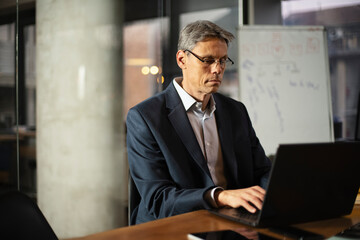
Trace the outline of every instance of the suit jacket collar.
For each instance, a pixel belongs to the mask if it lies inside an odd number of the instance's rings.
[[[164,91],[166,102],[166,106],[169,110],[168,116],[170,121],[187,150],[200,167],[206,172],[211,180],[211,176],[207,164],[192,128],[181,100],[172,82]],[[218,131],[222,152],[225,169],[224,175],[225,174],[230,188],[232,182],[237,182],[238,176],[237,167],[238,165],[233,147],[234,145],[232,138],[233,126],[229,123],[229,119],[231,119],[231,110],[217,93],[213,95],[216,105],[216,109],[215,114]]]
[[[193,131],[182,102],[172,82],[164,91],[166,102],[166,106],[169,110],[168,117],[176,132],[182,141],[187,150],[192,157],[197,163],[205,172],[211,179],[211,176],[205,159],[203,155],[200,147],[198,143],[195,135]]]

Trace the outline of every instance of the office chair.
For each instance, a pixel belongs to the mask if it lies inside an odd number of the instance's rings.
[[[37,205],[32,199],[23,193],[16,191],[9,192],[0,194],[0,238],[3,240],[12,239],[45,240],[56,240],[58,239],[54,232]]]
[[[135,225],[136,218],[139,202],[140,204],[141,197],[135,184],[132,178],[130,172],[129,175],[129,181],[128,186],[129,198],[128,205],[129,203],[128,210],[128,224],[131,225]]]

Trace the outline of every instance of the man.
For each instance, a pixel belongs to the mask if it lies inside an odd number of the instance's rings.
[[[183,78],[177,78],[162,92],[148,99],[129,110],[127,118],[127,138],[128,158],[131,175],[141,196],[141,202],[137,208],[132,214],[132,222],[141,223],[157,219],[200,209],[206,209],[220,207],[243,207],[252,213],[261,208],[265,192],[264,188],[271,164],[259,142],[253,129],[245,106],[241,103],[217,93],[227,64],[232,62],[227,53],[229,42],[235,37],[230,33],[208,21],[197,21],[186,26],[180,34],[176,58],[178,66],[182,69]]]

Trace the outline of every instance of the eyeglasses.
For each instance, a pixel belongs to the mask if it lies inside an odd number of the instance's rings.
[[[186,49],[184,52],[188,52],[192,54],[194,56],[199,60],[209,66],[215,63],[219,63],[222,68],[226,67],[224,66],[229,66],[234,64],[234,63],[229,57],[221,59],[215,60],[217,59],[211,58],[204,58],[200,57],[191,51]]]

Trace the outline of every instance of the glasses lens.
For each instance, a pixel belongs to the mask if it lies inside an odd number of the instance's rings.
[[[203,59],[204,63],[205,63],[209,65],[213,64],[215,61],[215,59]]]

